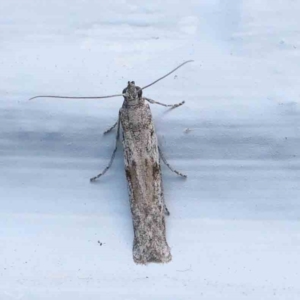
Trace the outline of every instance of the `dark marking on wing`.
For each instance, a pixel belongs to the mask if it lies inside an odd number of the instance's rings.
[[[129,169],[127,168],[126,167],[125,174],[126,172],[126,177],[128,182],[131,182],[131,174]]]
[[[160,172],[160,167],[158,163],[156,161],[153,165],[153,176],[154,180],[157,180],[158,177]]]
[[[152,138],[153,136],[154,132],[153,128],[150,133],[151,135]]]

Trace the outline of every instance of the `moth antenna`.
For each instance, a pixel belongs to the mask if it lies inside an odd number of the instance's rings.
[[[124,96],[124,94],[117,94],[115,95],[104,96],[88,97],[77,97],[61,96],[45,95],[34,96],[28,100],[32,100],[36,98],[55,98],[72,99],[96,99],[109,98],[121,96]]]
[[[162,77],[158,79],[150,84],[145,86],[145,87],[142,88],[142,90],[149,87],[153,85],[159,81],[163,79],[171,74],[184,65],[190,62],[193,62],[193,60],[188,60],[181,64],[177,67]]]

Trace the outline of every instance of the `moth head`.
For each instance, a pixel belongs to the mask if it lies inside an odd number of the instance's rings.
[[[142,90],[140,87],[136,86],[134,81],[128,81],[128,85],[127,86],[123,91],[123,95],[126,101],[130,102],[135,101],[139,99],[141,99],[142,95]]]

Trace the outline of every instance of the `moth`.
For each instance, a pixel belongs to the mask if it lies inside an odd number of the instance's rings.
[[[161,105],[172,109],[184,105],[184,101],[177,104],[170,105],[158,102],[149,98],[143,97],[143,90],[149,87],[168,76],[184,65],[193,61],[189,60],[181,64],[167,74],[148,85],[141,88],[135,85],[135,81],[128,81],[127,87],[123,90],[122,94],[96,97],[78,97],[43,95],[30,98],[30,100],[38,98],[96,99],[123,96],[124,100],[116,123],[103,134],[107,134],[117,127],[116,142],[109,164],[101,173],[89,180],[93,182],[105,174],[112,164],[117,150],[120,133],[120,127],[122,127],[123,147],[125,170],[128,186],[134,233],[133,252],[133,258],[136,263],[141,264],[146,264],[151,262],[164,263],[171,261],[172,257],[166,237],[165,215],[170,215],[165,203],[160,162],[161,159],[171,171],[184,178],[188,177],[172,168],[165,158],[159,146],[152,118],[150,107],[148,103]]]

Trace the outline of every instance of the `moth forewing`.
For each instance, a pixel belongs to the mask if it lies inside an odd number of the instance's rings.
[[[151,113],[149,105],[144,100],[141,96],[130,100],[125,99],[124,104],[120,111],[120,118],[123,131],[123,144],[125,171],[128,184],[130,203],[132,215],[134,232],[133,257],[136,263],[146,264],[150,262],[160,262],[165,263],[171,260],[171,256],[170,249],[167,243],[166,237],[165,216],[165,207],[158,145]],[[135,105],[130,104],[135,102]]]

